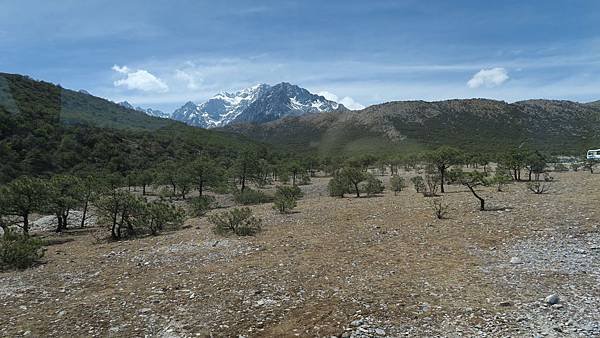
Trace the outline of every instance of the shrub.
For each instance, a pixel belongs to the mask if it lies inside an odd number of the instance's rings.
[[[23,235],[14,234],[8,230],[0,240],[0,270],[9,269],[24,269],[32,266],[44,256],[43,243],[40,239]]]
[[[296,186],[278,186],[275,195],[274,200],[274,204],[273,208],[281,213],[287,213],[297,205],[296,201],[303,196],[303,194],[300,188]]]
[[[425,184],[424,180],[422,176],[415,176],[410,179],[410,180],[413,184],[414,188],[415,188],[416,192],[420,193],[424,191],[425,189]]]
[[[445,203],[442,198],[434,198],[429,201],[430,206],[434,213],[434,216],[438,219],[444,219],[448,212],[448,204]]]
[[[531,191],[536,194],[542,194],[546,192],[547,192],[551,185],[547,182],[534,181],[536,182],[528,182],[527,184],[527,188]]]
[[[232,233],[241,236],[253,235],[261,229],[261,220],[254,217],[251,208],[234,208],[234,209],[209,216],[209,221],[215,225],[214,231],[218,234],[227,234]]]
[[[497,170],[494,176],[490,181],[490,184],[495,184],[497,192],[501,192],[503,191],[503,187],[512,181],[512,178],[509,172],[500,170]]]
[[[398,192],[401,192],[406,186],[405,180],[404,178],[397,175],[393,175],[390,179],[391,190],[394,191],[395,196]]]
[[[146,227],[152,235],[157,235],[159,232],[168,228],[175,229],[180,227],[183,222],[185,215],[184,211],[180,208],[174,206],[160,201],[153,201],[155,202],[146,203],[143,208],[142,214],[136,219],[136,222],[139,227]]]
[[[268,195],[262,191],[250,189],[251,188],[245,188],[244,190],[239,192],[235,193],[234,198],[235,202],[242,205],[253,205],[272,202],[274,197]]]
[[[333,178],[329,181],[328,186],[328,190],[331,197],[339,197],[343,198],[345,194],[349,192],[350,188],[349,182],[342,176],[338,174],[334,174]]]
[[[192,198],[189,204],[191,210],[191,214],[196,217],[204,216],[208,211],[217,207],[217,202],[213,196],[208,196],[205,195]]]
[[[576,172],[581,168],[581,164],[575,162],[570,165],[572,170],[575,172]]]
[[[384,189],[383,182],[375,177],[373,174],[368,174],[366,178],[366,181],[363,186],[363,191],[369,196],[382,193]]]
[[[137,235],[150,233],[154,235],[160,231],[168,227],[175,228],[182,224],[185,213],[184,214],[183,210],[163,201],[148,202],[143,198],[125,191],[119,190],[113,190],[102,195],[93,203],[98,211],[99,220],[108,226],[111,230],[111,238],[118,240],[124,237],[132,237]]]

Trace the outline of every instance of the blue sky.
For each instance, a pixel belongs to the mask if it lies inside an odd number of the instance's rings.
[[[54,1],[0,0],[0,71],[25,74],[75,89],[85,89],[96,95],[117,101],[126,100],[138,105],[170,111],[189,100],[200,102],[220,91],[232,91],[259,83],[292,82],[317,93],[325,93],[356,107],[394,100],[437,100],[451,98],[484,97],[513,101],[531,98],[550,98],[589,101],[600,99],[600,1],[383,1],[316,1],[308,0],[284,1],[132,1],[58,0]]]

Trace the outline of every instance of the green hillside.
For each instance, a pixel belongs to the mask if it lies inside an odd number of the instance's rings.
[[[89,171],[103,170],[124,173],[133,170],[151,167],[163,161],[187,159],[202,153],[216,157],[235,158],[234,154],[248,147],[259,149],[261,146],[237,134],[200,129],[169,120],[151,117],[137,111],[124,108],[112,102],[86,94],[64,89],[52,84],[33,80],[24,76],[0,73],[0,184],[21,175],[42,175],[60,172]]]

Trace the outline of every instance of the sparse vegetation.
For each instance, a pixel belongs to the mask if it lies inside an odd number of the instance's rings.
[[[413,184],[414,188],[417,193],[421,193],[425,191],[425,182],[422,176],[415,176],[410,179]]]
[[[331,179],[328,184],[328,189],[330,196],[343,198],[345,194],[350,190],[349,183],[348,183],[344,176],[343,176],[338,173],[336,173]]]
[[[274,198],[274,204],[273,208],[277,210],[283,214],[287,213],[291,211],[291,209],[295,208],[297,204],[297,200],[301,198],[303,194],[300,188],[296,186],[278,186]]]
[[[445,219],[449,211],[449,207],[442,197],[434,197],[436,198],[429,199],[428,202],[433,212],[435,217],[438,219]]]
[[[384,190],[384,186],[382,181],[378,179],[373,175],[372,174],[368,174],[367,176],[366,174],[366,179],[362,188],[365,193],[369,196],[372,196],[377,194],[381,194]]]
[[[240,236],[248,236],[256,234],[261,228],[261,220],[253,216],[253,211],[249,208],[236,208],[216,214],[214,214],[209,216],[209,221],[215,225],[214,231],[219,234],[234,234]]]
[[[217,202],[213,196],[202,195],[202,196],[195,197],[190,200],[190,207],[192,215],[198,217],[203,216],[209,211],[217,207]]]
[[[273,197],[259,190],[255,190],[247,187],[243,191],[239,191],[234,194],[234,199],[236,203],[243,205],[254,205],[258,204],[269,203],[273,201]]]
[[[44,253],[43,242],[38,238],[20,234],[16,234],[9,230],[5,230],[4,234],[0,239],[0,270],[13,269],[24,269],[32,266],[38,262],[43,257]]]
[[[550,188],[550,183],[545,181],[544,182],[540,181],[536,181],[532,182],[527,182],[527,188],[531,191],[536,194],[543,194],[547,192]]]
[[[394,191],[394,194],[397,195],[397,193],[402,191],[406,186],[405,180],[402,176],[395,175],[390,178],[390,182],[391,190]]]

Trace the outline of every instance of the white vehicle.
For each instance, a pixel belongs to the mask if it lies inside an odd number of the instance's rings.
[[[600,149],[596,149],[594,150],[588,150],[587,153],[587,159],[590,160],[600,160]]]

